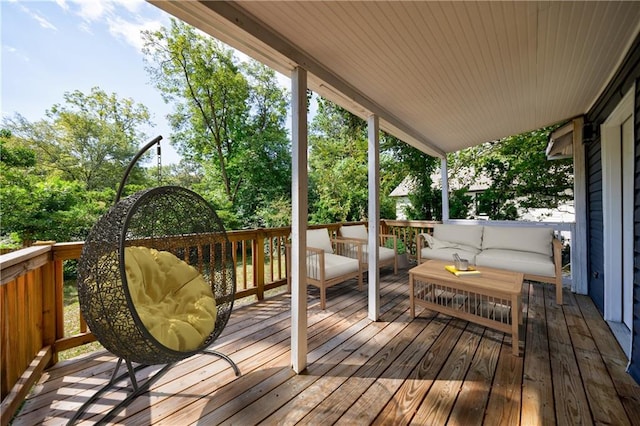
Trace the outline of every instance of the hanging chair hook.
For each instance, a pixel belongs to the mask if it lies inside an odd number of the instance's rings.
[[[163,139],[161,135],[159,135],[139,150],[137,154],[133,158],[130,162],[124,174],[119,186],[115,200],[114,204],[118,203],[121,197],[127,179],[131,171],[136,163],[143,154],[156,143],[158,144],[158,158],[160,155],[159,141]],[[159,163],[158,163],[160,168],[160,161]]]

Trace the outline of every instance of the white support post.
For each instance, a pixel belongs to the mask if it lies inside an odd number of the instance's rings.
[[[448,191],[449,193],[448,178],[447,161],[446,156],[441,159],[441,171],[442,193],[442,222],[447,222],[449,219],[449,198]]]
[[[291,264],[291,322],[291,361],[293,370],[299,374],[307,367],[307,326],[306,237],[308,210],[308,194],[307,150],[308,146],[307,135],[307,101],[306,97],[307,81],[307,71],[301,68],[296,68],[292,73],[291,79],[292,85],[292,210],[291,259],[287,259]]]
[[[587,188],[586,163],[585,148],[583,142],[583,132],[584,118],[580,117],[573,121],[573,153],[574,175],[574,200],[575,222],[574,232],[571,236],[571,268],[572,290],[579,294],[588,294],[588,289],[587,258]]]
[[[380,232],[379,227],[380,223],[379,188],[380,184],[379,159],[379,120],[377,115],[371,115],[368,119],[368,193],[369,197],[368,204],[368,221],[369,225],[368,232],[368,316],[370,320],[377,321],[380,314],[380,303],[379,260],[379,236]]]

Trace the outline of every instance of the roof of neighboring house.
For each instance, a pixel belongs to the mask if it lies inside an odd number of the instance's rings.
[[[415,183],[414,179],[410,176],[406,176],[403,180],[389,195],[391,197],[405,197],[409,195],[413,191],[415,187]]]
[[[491,184],[491,180],[483,174],[476,178],[473,169],[464,167],[458,169],[455,176],[449,176],[448,180],[449,190],[456,190],[464,187],[468,187],[468,192],[477,192],[486,190]],[[414,179],[409,175],[388,195],[391,197],[407,197],[414,189],[416,184]],[[441,187],[441,175],[440,168],[437,168],[435,172],[431,175],[433,189]]]

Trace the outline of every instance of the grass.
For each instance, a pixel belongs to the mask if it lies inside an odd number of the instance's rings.
[[[63,312],[65,336],[71,336],[80,332],[80,308],[77,293],[76,280],[66,280],[64,286]],[[83,354],[99,350],[103,348],[99,342],[92,343],[83,345],[63,351],[59,352],[59,360],[69,359]]]

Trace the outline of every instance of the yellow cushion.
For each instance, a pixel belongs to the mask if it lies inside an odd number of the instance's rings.
[[[177,351],[194,350],[201,346],[214,329],[217,311],[215,300],[210,286],[196,269],[169,252],[143,247],[126,247],[125,252],[125,263],[126,277],[134,306],[143,324],[153,337],[165,346]]]

